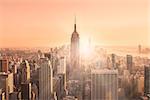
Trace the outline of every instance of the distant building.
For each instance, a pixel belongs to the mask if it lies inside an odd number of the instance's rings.
[[[133,59],[132,55],[128,55],[126,56],[127,62],[127,68],[131,73],[133,66]]]
[[[141,53],[142,53],[142,49],[141,45],[138,45],[138,52]]]
[[[113,69],[116,69],[116,55],[115,54],[111,54],[112,66]]]
[[[30,68],[29,64],[27,60],[24,60],[21,64],[21,81],[22,83],[26,83],[30,82]]]
[[[91,73],[91,100],[118,100],[118,95],[117,91],[118,87],[118,71],[116,70],[112,70],[104,69],[102,70],[92,70]]]
[[[53,71],[52,73],[53,70],[51,64],[49,60],[45,58],[41,58],[40,61],[39,77],[39,100],[50,100],[51,98],[51,96],[53,92]]]
[[[4,59],[1,59],[0,62],[0,72],[3,72],[8,73],[8,60]]]
[[[145,66],[144,76],[145,74],[144,79],[144,90],[145,94],[150,96],[150,66]]]

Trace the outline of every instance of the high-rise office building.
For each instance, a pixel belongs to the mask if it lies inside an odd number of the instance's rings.
[[[53,72],[51,71],[53,71],[50,61],[46,58],[41,58],[40,61],[39,77],[39,100],[50,100],[51,99],[51,95],[53,92]]]
[[[91,100],[118,100],[118,95],[117,91],[118,87],[118,71],[116,70],[112,70],[104,69],[102,70],[92,70],[91,73]]]
[[[1,59],[0,62],[0,72],[3,72],[8,73],[8,60],[6,59]]]
[[[150,64],[149,66],[145,66],[144,77],[144,90],[145,94],[150,96]]]
[[[127,69],[131,72],[132,71],[133,63],[133,59],[132,55],[128,55],[126,56],[127,60]]]
[[[79,68],[79,35],[76,28],[76,20],[75,18],[74,31],[72,34],[71,39],[71,44],[70,53],[71,67],[71,71],[72,71]]]
[[[24,60],[21,64],[21,82],[24,83],[30,82],[30,68],[29,64],[27,60]]]

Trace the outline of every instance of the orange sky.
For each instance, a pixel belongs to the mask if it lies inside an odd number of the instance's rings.
[[[85,37],[87,38],[91,37],[92,43],[104,45],[139,45],[137,44],[148,45],[148,0],[1,0],[0,3],[0,47],[35,47],[52,46],[70,43],[70,37],[73,30],[74,16],[75,12],[77,16],[77,30],[80,35],[82,41]]]

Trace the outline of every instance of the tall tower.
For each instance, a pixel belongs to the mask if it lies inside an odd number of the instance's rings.
[[[39,100],[51,100],[52,92],[53,94],[53,72],[52,74],[53,70],[51,64],[51,62],[46,58],[42,58],[41,57],[40,62],[39,66],[40,64],[39,75]]]
[[[70,51],[71,55],[70,53],[70,59],[71,61],[70,60],[71,64],[71,72],[78,71],[76,70],[80,71],[78,70],[79,66],[79,35],[76,29],[76,18],[75,16],[74,30],[73,34],[72,32],[71,41],[71,47]]]

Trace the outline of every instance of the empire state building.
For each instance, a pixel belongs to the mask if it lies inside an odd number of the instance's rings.
[[[72,33],[71,40],[71,46],[70,51],[71,55],[70,53],[71,67],[71,71],[73,75],[74,71],[76,73],[78,70],[79,72],[79,35],[76,29],[76,20],[75,18],[74,28],[74,32]]]

